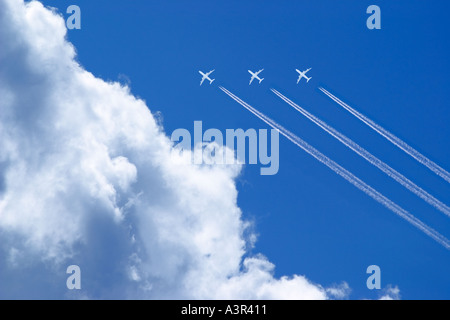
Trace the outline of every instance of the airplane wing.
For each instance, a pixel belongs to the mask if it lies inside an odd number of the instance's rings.
[[[253,75],[250,80],[249,85],[250,85],[255,78]]]
[[[256,76],[260,74],[264,69],[260,69],[262,70],[257,71],[255,75]]]
[[[205,76],[204,76],[201,81],[200,83],[200,87],[206,78]]]
[[[212,73],[216,70],[215,69],[210,71],[206,74],[206,78],[207,77]]]

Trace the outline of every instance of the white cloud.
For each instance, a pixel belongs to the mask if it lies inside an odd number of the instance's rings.
[[[0,146],[0,239],[7,271],[0,271],[0,278],[12,277],[7,284],[9,288],[48,285],[39,297],[78,297],[59,289],[62,285],[50,276],[64,278],[65,274],[44,271],[65,269],[61,266],[67,263],[80,265],[83,277],[83,291],[78,298],[170,298],[325,299],[331,296],[342,297],[347,286],[326,289],[298,275],[276,279],[273,275],[274,265],[261,255],[244,259],[246,244],[244,233],[247,223],[242,220],[237,201],[235,179],[240,172],[239,166],[202,166],[186,164],[171,154],[171,142],[158,125],[145,103],[131,95],[128,88],[96,78],[76,63],[74,47],[65,40],[64,20],[53,11],[34,1],[25,4],[22,0],[0,0]],[[14,276],[19,266],[38,266],[34,269],[48,275],[49,279],[36,280],[30,276],[25,284],[16,283],[22,279]],[[15,295],[19,297],[29,291],[23,289]]]
[[[388,285],[384,290],[383,288],[383,293],[379,300],[400,300],[400,289],[396,286]]]

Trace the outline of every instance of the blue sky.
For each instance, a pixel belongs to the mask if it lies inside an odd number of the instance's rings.
[[[405,141],[446,169],[450,169],[450,151],[447,140],[450,136],[448,102],[450,98],[449,29],[445,18],[450,6],[447,2],[401,1],[251,1],[85,1],[45,0],[43,4],[58,8],[63,14],[70,3],[79,5],[82,12],[82,29],[69,31],[68,38],[76,48],[79,62],[97,77],[113,81],[129,79],[132,93],[145,100],[153,113],[160,110],[167,135],[179,127],[193,131],[193,121],[202,120],[204,128],[268,128],[265,124],[221,92],[217,85],[222,85],[302,138],[444,235],[450,238],[450,221],[442,214],[406,190],[343,146],[275,96],[269,89],[274,88],[348,136],[444,202],[450,203],[450,185],[396,148],[331,101],[317,89],[322,86]],[[402,299],[450,298],[450,253],[435,242],[393,214],[284,138],[280,136],[280,170],[276,176],[259,176],[259,166],[246,166],[238,181],[238,204],[246,218],[254,221],[259,238],[253,251],[264,253],[276,266],[276,275],[305,274],[313,281],[325,285],[346,281],[352,289],[351,298],[377,298],[380,293],[366,289],[366,268],[373,263],[381,267],[383,288],[389,284],[400,287]],[[373,3],[381,7],[382,30],[366,29],[366,8]],[[198,70],[208,71],[215,68],[213,84],[200,86]],[[297,85],[295,68],[309,69],[312,81]],[[262,69],[265,80],[260,85],[255,82],[250,87],[248,70]]]

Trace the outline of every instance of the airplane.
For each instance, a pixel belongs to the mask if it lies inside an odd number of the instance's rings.
[[[201,83],[200,81],[200,87],[206,78],[210,83],[211,85],[212,83],[215,79],[211,79],[210,80],[209,75],[215,71],[215,69],[214,69],[210,71],[206,73],[206,74],[201,71],[198,72],[202,75]]]
[[[259,81],[260,84],[264,79],[263,77],[262,79],[257,76],[265,69],[262,69],[260,70],[259,71],[255,73],[250,70],[247,71],[252,75],[252,76],[250,80],[249,85],[250,85],[255,78]]]
[[[306,73],[310,71],[313,68],[310,68],[302,72],[297,69],[296,70],[299,74],[299,79],[298,77],[297,84],[298,84],[301,79],[304,78],[305,78],[307,82],[313,78],[311,77],[308,78],[306,75]]]

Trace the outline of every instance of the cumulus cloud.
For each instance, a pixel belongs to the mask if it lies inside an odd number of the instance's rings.
[[[245,237],[247,222],[243,221],[237,202],[235,179],[240,173],[240,166],[213,166],[188,164],[172,153],[172,143],[155,119],[144,101],[134,97],[127,86],[103,81],[82,68],[76,61],[76,50],[66,39],[66,31],[63,18],[37,1],[0,0],[0,144],[2,148],[0,157],[0,297],[17,298],[132,298],[177,299],[181,298],[258,299],[325,299],[333,296],[342,297],[347,286],[326,289],[299,275],[274,278],[274,265],[261,255],[244,258],[248,244]],[[78,264],[82,271],[82,291],[78,293],[65,290],[65,266]]]
[[[388,285],[384,290],[383,288],[383,292],[379,300],[400,300],[400,289],[396,286]]]

